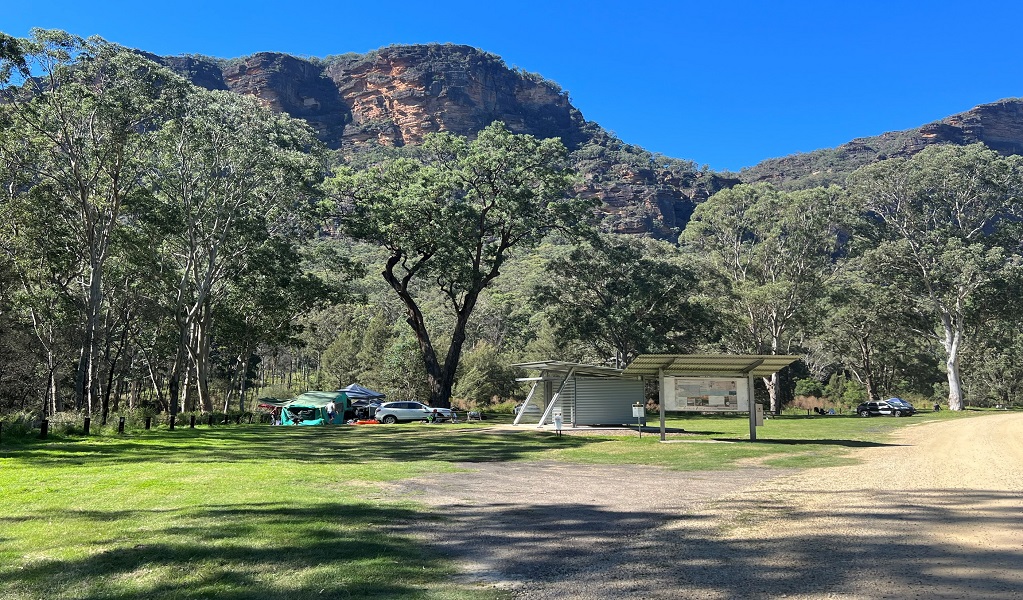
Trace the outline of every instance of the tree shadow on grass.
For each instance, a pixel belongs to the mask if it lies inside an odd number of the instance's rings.
[[[355,504],[322,504],[299,506],[269,503],[250,505],[217,505],[201,510],[159,511],[140,509],[129,511],[82,510],[78,511],[46,511],[22,517],[43,526],[59,519],[75,527],[100,527],[114,520],[137,520],[139,528],[96,542],[86,555],[71,559],[37,558],[0,566],[0,597],[99,598],[262,598],[270,600],[309,598],[431,598],[449,574],[449,567],[410,538],[383,530],[379,525],[405,522],[413,513],[402,509]]]
[[[497,432],[437,427],[429,429],[412,426],[303,428],[252,426],[241,428],[188,429],[173,431],[157,431],[130,437],[109,437],[33,444],[9,449],[3,455],[30,461],[36,465],[56,465],[83,464],[96,465],[158,461],[166,463],[187,463],[207,460],[214,454],[218,462],[257,461],[278,458],[319,463],[327,457],[354,465],[382,460],[406,461],[412,458],[419,461],[478,462],[494,462],[518,460],[554,448],[577,448],[606,440],[602,438],[576,436],[522,435],[527,432]]]

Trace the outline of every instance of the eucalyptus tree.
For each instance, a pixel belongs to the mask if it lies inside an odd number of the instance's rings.
[[[177,280],[172,294],[178,344],[170,374],[171,410],[178,410],[181,379],[187,375],[194,384],[186,386],[186,401],[193,388],[204,411],[213,409],[209,391],[209,361],[216,306],[226,295],[232,278],[252,268],[253,262],[293,251],[296,244],[314,233],[319,184],[325,172],[314,134],[304,123],[269,110],[252,97],[193,88],[181,105],[179,112],[162,127],[155,142],[160,156],[148,179],[159,201],[154,210],[164,224],[164,260],[173,267]],[[299,268],[292,260],[289,268]]]
[[[1018,206],[1023,190],[1023,157],[1003,157],[979,144],[971,146],[932,146],[910,158],[892,159],[861,168],[849,177],[850,192],[867,215],[863,230],[871,248],[865,256],[876,264],[875,279],[897,293],[905,306],[929,320],[932,334],[944,351],[944,364],[949,388],[948,399],[950,409],[963,409],[963,389],[960,371],[960,355],[969,330],[971,307],[985,288],[1011,276],[1020,265],[1018,239],[1014,246],[998,233],[1020,215]]]
[[[904,306],[898,293],[889,286],[869,281],[870,265],[851,258],[844,265],[843,271],[828,287],[822,310],[824,316],[819,329],[809,333],[830,356],[834,362],[850,372],[863,385],[869,400],[879,400],[882,394],[896,394],[896,386],[905,389],[912,386],[920,369],[922,340],[920,332],[927,324]]]
[[[341,168],[331,183],[345,232],[351,237],[377,245],[388,252],[382,275],[402,302],[422,355],[433,404],[447,407],[466,335],[466,326],[483,290],[496,279],[511,251],[533,247],[556,228],[578,229],[589,205],[565,197],[572,175],[565,163],[566,149],[558,139],[539,140],[531,136],[513,134],[500,122],[481,130],[475,140],[444,133],[427,136],[421,147],[401,151],[399,156],[364,170]],[[421,307],[421,286],[430,285],[443,296],[453,322],[444,362],[438,358],[439,351]]]
[[[165,119],[188,85],[169,71],[136,53],[96,38],[84,39],[58,31],[33,30],[31,38],[4,42],[0,104],[4,125],[17,134],[5,137],[0,153],[15,158],[30,180],[18,196],[24,217],[48,234],[38,241],[45,246],[39,250],[66,275],[75,277],[63,291],[73,294],[81,316],[77,334],[80,340],[75,381],[76,405],[92,411],[98,387],[97,371],[105,335],[101,321],[105,291],[104,274],[117,230],[126,222],[124,211],[147,193],[142,183],[154,146],[151,134]]]
[[[729,318],[729,326],[724,335],[724,345],[731,351],[759,354],[788,354],[795,351],[798,332],[812,327],[819,316],[819,302],[827,283],[837,271],[836,257],[841,253],[847,210],[842,191],[838,187],[820,188],[795,192],[781,192],[767,184],[741,185],[719,192],[697,207],[680,241],[698,266],[709,301]],[[780,410],[778,373],[765,379],[772,411]]]
[[[588,348],[598,360],[623,366],[642,353],[667,353],[688,351],[708,338],[716,323],[714,316],[708,308],[692,299],[697,295],[697,279],[694,273],[681,265],[675,249],[656,242],[644,242],[623,237],[602,236],[575,248],[567,256],[551,259],[545,267],[546,278],[535,290],[535,301],[544,310],[557,336],[579,343]]]

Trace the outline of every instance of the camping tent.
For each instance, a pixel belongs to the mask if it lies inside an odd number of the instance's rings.
[[[354,383],[338,391],[345,393],[348,398],[353,401],[360,400],[368,400],[381,399],[385,397],[385,394],[374,391]]]
[[[328,423],[328,416],[325,406],[333,400],[336,406],[334,419],[330,423],[339,424],[344,423],[344,414],[352,408],[347,395],[341,391],[311,391],[302,394],[296,398],[287,400],[281,400],[261,399],[261,404],[281,408],[281,425],[320,425]]]

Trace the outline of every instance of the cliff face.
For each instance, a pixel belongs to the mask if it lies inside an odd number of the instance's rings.
[[[994,103],[981,105],[970,110],[915,129],[886,133],[879,136],[857,139],[833,149],[825,149],[765,161],[740,173],[741,179],[746,182],[768,181],[780,187],[790,189],[844,182],[846,176],[858,167],[887,158],[911,156],[931,145],[940,144],[964,145],[982,143],[1003,154],[1023,154],[1023,99],[1006,99]]]
[[[431,45],[393,47],[366,55],[332,60],[325,69],[326,75],[335,83],[343,100],[351,110],[352,120],[344,135],[346,142],[359,143],[373,139],[387,145],[417,144],[429,133],[443,131],[470,136],[497,119],[503,121],[512,131],[544,137],[560,136],[567,145],[577,144],[584,138],[582,117],[556,85],[541,78],[507,69],[501,59],[467,46]]]
[[[421,45],[391,47],[361,55],[352,54],[312,61],[276,53],[262,53],[229,61],[191,57],[167,57],[159,59],[203,88],[228,90],[260,98],[267,106],[308,122],[328,146],[354,152],[373,143],[394,146],[419,143],[429,133],[443,131],[470,136],[497,119],[504,122],[512,131],[542,137],[560,137],[572,153],[573,164],[585,181],[575,190],[581,196],[601,199],[604,230],[673,239],[687,221],[696,203],[730,182],[705,173],[698,173],[691,163],[667,160],[623,143],[586,120],[557,85],[531,73],[509,69],[500,58],[465,45]]]

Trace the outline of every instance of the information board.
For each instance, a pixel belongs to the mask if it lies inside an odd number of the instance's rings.
[[[664,387],[665,410],[672,411],[727,412],[749,412],[748,386],[748,380],[744,378],[669,377],[665,377],[662,383]]]

